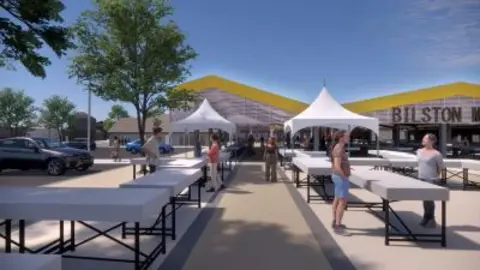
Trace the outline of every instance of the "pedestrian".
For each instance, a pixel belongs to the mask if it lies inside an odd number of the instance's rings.
[[[418,168],[418,177],[420,180],[434,183],[437,182],[441,173],[444,168],[444,163],[442,154],[433,147],[437,141],[437,137],[433,134],[429,133],[423,137],[422,142],[422,149],[417,150]],[[422,221],[420,223],[421,226],[429,228],[436,228],[435,213],[435,205],[434,201],[423,201],[424,213]]]
[[[335,233],[342,235],[346,235],[345,227],[342,223],[345,209],[347,205],[347,198],[350,184],[349,180],[350,172],[350,165],[345,145],[348,140],[348,134],[344,131],[337,131],[334,136],[334,141],[330,151],[330,155],[332,164],[332,180],[334,184],[334,199],[332,205],[332,212],[333,216],[332,227]]]
[[[120,142],[118,137],[116,136],[114,136],[113,145],[112,157],[114,162],[119,161],[121,161],[120,154]]]
[[[269,137],[266,144],[265,145],[264,149],[265,149],[264,155],[265,165],[265,177],[266,181],[277,182],[277,147],[276,143],[275,138],[271,137]]]
[[[218,165],[220,153],[220,147],[219,136],[216,134],[212,134],[211,139],[212,144],[211,145],[207,154],[210,173],[210,188],[206,191],[209,192],[215,192],[225,187],[221,181],[218,174]]]
[[[149,138],[148,139],[142,147],[141,149],[145,154],[147,158],[147,161],[149,165],[149,172],[153,174],[156,170],[156,166],[158,161],[158,159],[160,157],[159,148],[159,143],[161,139],[161,136],[162,128],[158,127],[154,127],[156,128],[153,128],[153,135]]]

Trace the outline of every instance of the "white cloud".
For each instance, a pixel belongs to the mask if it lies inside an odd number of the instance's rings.
[[[413,0],[409,7],[408,23],[411,32],[409,36],[415,42],[420,40],[420,45],[416,48],[417,52],[417,57],[423,57],[427,64],[439,67],[453,68],[462,67],[467,67],[480,65],[480,0]]]

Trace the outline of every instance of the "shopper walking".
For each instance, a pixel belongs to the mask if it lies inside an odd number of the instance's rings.
[[[264,157],[265,163],[265,177],[266,181],[277,182],[277,147],[275,139],[276,138],[270,137],[265,145]]]
[[[334,200],[332,204],[332,209],[333,219],[332,226],[335,233],[342,235],[346,234],[345,227],[342,223],[344,213],[347,203],[347,198],[349,190],[350,163],[349,162],[348,156],[345,150],[345,144],[348,140],[348,134],[344,131],[338,131],[334,136],[334,141],[330,153],[332,165],[332,180],[334,184]]]
[[[142,147],[142,151],[146,154],[148,163],[149,165],[149,173],[153,173],[156,171],[156,167],[158,160],[160,156],[159,149],[159,143],[161,138],[161,134],[162,128],[156,127],[152,129],[153,133],[154,134],[150,137],[149,137],[145,144]]]
[[[434,183],[438,181],[441,172],[444,167],[444,163],[442,154],[433,147],[437,141],[437,137],[433,134],[429,133],[424,136],[422,140],[422,144],[423,148],[417,150],[418,168],[418,177],[420,180]],[[424,213],[423,218],[420,224],[421,226],[429,228],[436,228],[435,213],[435,205],[434,201],[430,201],[426,200],[428,201],[423,201]]]
[[[218,165],[220,153],[220,147],[219,136],[216,134],[212,134],[211,139],[212,144],[211,145],[207,155],[208,157],[208,161],[210,173],[210,188],[206,191],[209,192],[215,192],[225,187],[219,178],[218,173]]]

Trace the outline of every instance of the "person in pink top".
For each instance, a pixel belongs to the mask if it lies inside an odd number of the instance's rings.
[[[218,164],[220,153],[220,147],[219,138],[217,134],[213,134],[211,137],[212,144],[211,145],[207,155],[208,156],[208,160],[210,173],[210,188],[206,191],[209,192],[214,192],[224,188],[224,186],[218,176]]]

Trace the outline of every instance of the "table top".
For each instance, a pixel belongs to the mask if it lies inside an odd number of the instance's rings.
[[[174,196],[180,192],[185,188],[189,186],[195,182],[202,177],[203,173],[201,169],[197,168],[182,169],[178,168],[170,168],[156,171],[155,173],[146,175],[131,181],[129,181],[120,185],[121,188],[148,188],[167,189],[170,196]]]
[[[152,190],[108,188],[67,188],[45,187],[14,187],[12,188],[0,188],[0,218],[6,219],[45,220],[71,220],[94,221],[110,221],[114,222],[123,221],[142,221],[158,211],[158,207],[167,203],[169,199],[169,192],[161,192]]]

